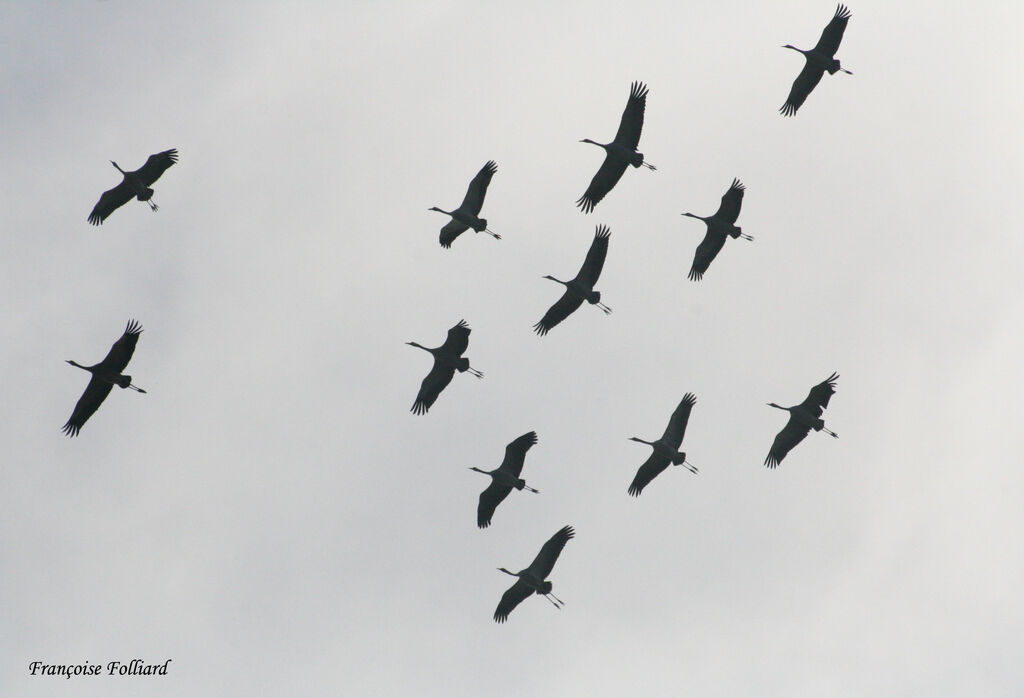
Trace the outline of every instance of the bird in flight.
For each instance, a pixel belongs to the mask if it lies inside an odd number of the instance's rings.
[[[638,168],[642,166],[652,170],[657,168],[644,160],[644,155],[636,151],[643,126],[648,87],[640,82],[634,82],[615,137],[612,143],[604,144],[589,139],[583,139],[579,142],[589,143],[602,147],[605,151],[605,158],[586,191],[576,203],[584,213],[590,213],[618,182],[628,165]]]
[[[682,215],[703,220],[706,225],[706,234],[697,248],[688,278],[694,281],[700,280],[725,243],[727,236],[749,240],[753,240],[752,236],[742,233],[742,229],[735,225],[741,208],[745,187],[738,179],[734,179],[732,185],[722,197],[720,207],[714,215],[706,218],[690,213],[683,213]]]
[[[144,165],[135,171],[125,172],[114,161],[110,162],[123,176],[122,181],[114,188],[104,192],[88,217],[88,222],[98,226],[112,213],[134,197],[149,204],[152,210],[156,211],[159,207],[152,201],[153,191],[151,187],[167,169],[177,162],[178,156],[176,149],[170,149],[150,156]]]
[[[122,336],[114,343],[104,359],[93,366],[85,366],[68,359],[67,363],[90,372],[92,376],[85,390],[77,403],[71,416],[62,428],[63,433],[71,437],[76,436],[84,424],[96,411],[106,398],[115,384],[122,388],[130,388],[141,393],[147,392],[133,384],[131,375],[122,375],[134,352],[142,328],[136,321],[130,320]]]
[[[470,367],[468,358],[462,356],[468,347],[468,341],[471,330],[465,320],[461,320],[448,331],[446,340],[440,347],[432,348],[426,347],[415,342],[407,342],[408,345],[420,348],[431,353],[434,359],[433,367],[423,381],[411,411],[415,414],[425,414],[433,404],[441,392],[451,381],[456,370],[460,372],[468,372],[479,378],[484,377],[482,373]]]
[[[693,393],[686,393],[673,413],[661,438],[654,442],[646,441],[637,437],[630,437],[631,440],[650,445],[653,450],[651,455],[639,468],[628,490],[630,496],[639,496],[647,485],[656,477],[668,468],[669,464],[676,465],[683,465],[693,473],[698,474],[698,468],[687,462],[685,453],[678,450],[681,445],[692,408],[697,401]]]
[[[492,177],[497,170],[497,164],[493,161],[488,161],[471,181],[464,199],[461,205],[453,211],[446,211],[437,207],[432,207],[428,210],[440,212],[451,216],[452,220],[442,227],[439,238],[441,246],[445,248],[450,248],[454,240],[465,231],[471,228],[476,232],[484,232],[500,240],[501,236],[489,230],[487,220],[479,217],[488,186]]]
[[[520,476],[527,451],[537,443],[537,435],[534,430],[517,438],[507,445],[503,461],[498,468],[488,471],[473,467],[468,469],[491,476],[491,483],[479,496],[477,516],[478,528],[484,528],[490,526],[492,518],[497,506],[509,495],[513,488],[538,494],[538,490],[528,486]]]
[[[513,609],[534,593],[544,596],[558,609],[565,604],[551,593],[553,586],[550,581],[546,581],[566,543],[576,535],[572,526],[565,526],[550,538],[544,545],[530,566],[516,573],[510,571],[502,567],[497,569],[507,574],[518,577],[517,581],[504,593],[494,613],[493,619],[499,623],[504,623]]]
[[[769,453],[764,463],[767,467],[773,469],[777,467],[789,452],[807,436],[810,430],[822,431],[838,439],[838,434],[826,428],[821,416],[835,390],[835,383],[840,375],[833,373],[830,377],[813,387],[803,402],[796,406],[785,407],[769,402],[769,406],[788,411],[790,415],[787,423],[775,438]]]
[[[607,226],[599,225],[582,266],[574,279],[566,282],[549,275],[542,277],[560,283],[566,288],[559,300],[553,304],[534,328],[538,335],[544,336],[554,327],[560,323],[581,306],[584,300],[598,307],[607,314],[612,313],[611,309],[600,301],[601,293],[592,289],[601,273],[607,252],[610,234]]]
[[[838,49],[851,14],[848,8],[839,4],[833,17],[823,31],[819,40],[813,49],[806,51],[788,44],[782,47],[798,51],[804,55],[805,65],[795,80],[785,104],[778,110],[785,116],[793,116],[819,82],[827,69],[830,75],[840,71],[852,75],[852,72],[841,67],[839,60],[835,59],[834,55]]]

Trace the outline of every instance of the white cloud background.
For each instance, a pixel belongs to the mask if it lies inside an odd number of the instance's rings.
[[[1024,624],[1020,436],[1014,397],[1022,389],[1021,90],[1018,4],[857,3],[838,56],[856,75],[826,77],[793,120],[776,114],[803,60],[780,44],[813,45],[835,8],[824,2],[516,4],[501,8],[473,3],[28,3],[3,5],[0,38],[3,251],[2,300],[3,442],[0,693],[19,696],[654,695],[1016,695],[1023,680],[1019,633]],[[578,139],[611,140],[633,79],[651,86],[641,147],[658,172],[631,171],[589,217],[574,208],[603,154]],[[115,391],[74,440],[59,433],[88,378],[62,361],[98,362],[132,316],[146,327],[128,371],[149,395]],[[612,227],[609,255],[598,287],[613,316],[586,306],[542,339],[529,330],[562,290],[541,275],[573,276],[599,222]],[[490,617],[509,580],[494,567],[524,568],[551,534],[567,523],[578,529],[551,575],[565,610],[530,598],[500,627]],[[825,419],[841,439],[812,434],[773,473],[760,465],[785,416],[764,403],[795,404],[834,369],[842,374]],[[474,327],[467,354],[486,379],[457,376],[425,418],[408,412],[431,359],[403,341],[436,346],[460,317]],[[698,394],[684,445],[700,476],[672,468],[635,500],[625,490],[649,451],[625,437],[657,438],[684,391]],[[84,220],[100,194],[119,180],[108,159],[134,169],[150,154],[174,146],[181,159],[155,186],[158,214],[133,201],[96,230]],[[540,435],[523,472],[541,495],[512,494],[484,532],[475,527],[476,496],[488,481],[465,468],[497,466],[507,442],[533,428]],[[756,242],[729,241],[700,284],[685,279],[704,226],[679,212],[713,213],[733,176],[749,186],[739,222]],[[466,233],[446,252],[436,242],[444,217],[425,209],[457,206],[471,177],[488,158],[499,163],[482,212],[504,241]],[[28,662],[93,663],[172,658],[168,677],[41,678],[28,676]]]

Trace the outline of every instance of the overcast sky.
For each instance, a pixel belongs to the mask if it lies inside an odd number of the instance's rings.
[[[838,57],[855,75],[826,76],[793,119],[777,114],[804,60],[781,44],[812,48],[836,7],[831,1],[691,3],[129,3],[115,1],[0,5],[0,142],[4,273],[0,275],[3,475],[0,491],[0,693],[6,696],[1017,696],[1024,681],[1020,634],[1024,623],[1024,474],[1017,397],[1024,386],[1021,89],[1020,3],[856,2]],[[579,139],[612,140],[633,79],[650,86],[641,150],[658,171],[630,170],[590,216],[574,207],[604,155]],[[89,377],[63,362],[98,363],[132,317],[145,327],[128,371],[148,395],[115,390],[74,440],[60,433]],[[562,290],[540,276],[573,277],[600,222],[613,231],[599,288],[612,316],[587,305],[541,339],[530,330]],[[499,626],[491,614],[511,580],[495,567],[526,568],[546,539],[567,523],[577,528],[551,575],[563,611],[533,596]],[[795,404],[834,370],[842,377],[824,418],[839,440],[813,433],[772,472],[761,465],[786,416],[764,403]],[[458,374],[425,417],[409,412],[431,357],[403,342],[436,346],[461,318],[473,328],[467,354],[484,379]],[[650,449],[626,437],[658,438],[685,391],[697,396],[683,446],[700,475],[672,467],[634,500],[625,491]],[[512,492],[485,531],[475,526],[477,496],[488,480],[467,467],[496,468],[509,441],[532,429],[540,436],[522,472],[540,494]],[[685,278],[705,226],[679,213],[713,214],[734,176],[748,186],[739,223],[756,241],[729,240],[699,284]],[[155,185],[158,213],[133,200],[95,229],[85,220],[101,193],[149,155],[173,147],[181,158]],[[446,218],[427,207],[456,208],[472,177],[488,159],[498,163],[482,212],[502,241],[467,232],[447,251],[436,240]],[[101,663],[171,660],[167,677],[30,677],[28,663]]]

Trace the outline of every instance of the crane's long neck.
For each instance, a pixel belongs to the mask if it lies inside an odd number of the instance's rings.
[[[554,277],[549,275],[546,275],[541,278],[543,278],[548,279],[556,282],[561,284],[565,286],[568,286],[568,282],[560,280]]]
[[[427,210],[440,212],[447,215],[452,216],[453,214],[452,212],[446,211],[438,207],[432,207]]]
[[[124,170],[120,168],[118,164],[114,161],[111,161],[111,163],[122,175],[126,174]]]
[[[67,360],[66,362],[73,366],[92,372],[92,368],[90,367],[79,364],[73,360]]]
[[[406,344],[422,349],[429,352],[433,354],[434,350],[415,342],[407,342]]]
[[[771,403],[767,403],[768,405],[773,407],[779,409],[787,411],[792,411],[792,408],[788,407],[784,407],[779,405],[772,402]]]
[[[809,52],[798,48],[794,46],[790,45],[784,45],[783,48],[786,48],[791,49],[797,51],[806,56]]]
[[[488,475],[492,475],[492,473],[488,471],[482,470],[478,468],[474,467],[470,467],[469,469],[480,473]]]
[[[510,571],[502,567],[503,568],[497,568],[499,572],[500,571],[512,576],[518,577],[520,576],[516,573],[510,572]]]
[[[655,443],[647,441],[637,437],[629,437],[629,440],[631,440],[645,444],[653,447]]]
[[[608,148],[608,145],[594,141],[588,138],[584,138],[580,142],[592,144],[606,149]]]
[[[688,212],[681,214],[684,216],[695,218],[705,222],[707,222],[707,218],[703,217]]]

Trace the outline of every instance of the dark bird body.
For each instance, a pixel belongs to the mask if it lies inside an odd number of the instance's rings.
[[[472,229],[476,232],[485,232],[497,239],[502,237],[489,230],[487,220],[479,217],[488,186],[493,175],[498,170],[495,161],[488,161],[471,181],[464,199],[461,205],[453,211],[446,211],[437,207],[432,207],[428,210],[436,211],[450,215],[453,219],[441,228],[439,240],[442,247],[449,248],[457,237],[468,229]]]
[[[792,407],[783,407],[774,403],[768,403],[770,406],[788,411],[790,415],[788,422],[776,437],[764,464],[770,468],[775,469],[788,453],[807,436],[810,430],[823,431],[836,438],[839,436],[825,427],[821,416],[835,390],[835,383],[839,376],[834,372],[830,377],[812,388],[804,402]]]
[[[583,139],[579,142],[594,144],[605,149],[605,159],[584,194],[576,203],[584,213],[590,213],[594,208],[616,184],[629,165],[637,168],[642,166],[655,171],[654,166],[644,161],[644,156],[636,150],[642,132],[648,88],[642,82],[634,82],[615,137],[612,143],[604,144],[588,139]]]
[[[431,353],[434,359],[433,367],[423,381],[411,411],[415,414],[425,414],[434,403],[441,392],[451,381],[456,370],[460,372],[468,371],[480,379],[484,374],[470,367],[468,358],[462,356],[468,347],[468,341],[471,330],[465,320],[461,320],[449,330],[444,344],[436,348],[429,348],[414,342],[406,342],[411,346],[423,349]]]
[[[94,225],[99,225],[115,210],[134,198],[148,203],[153,211],[158,210],[158,206],[151,200],[154,192],[151,186],[168,168],[177,162],[178,156],[176,149],[171,149],[150,156],[142,167],[135,171],[125,172],[114,161],[110,162],[123,176],[122,182],[104,193],[88,217],[88,222]]]
[[[576,534],[571,526],[566,526],[555,534],[543,545],[541,550],[529,567],[515,573],[503,568],[497,568],[507,574],[518,577],[517,581],[504,593],[494,613],[494,620],[499,623],[505,622],[513,609],[534,593],[545,596],[557,608],[565,604],[551,593],[553,584],[545,579],[551,572],[564,546]]]
[[[537,443],[537,433],[532,431],[519,437],[507,445],[504,458],[500,466],[494,470],[487,471],[474,467],[468,469],[491,476],[492,482],[480,495],[477,515],[478,527],[485,528],[489,526],[496,508],[507,496],[514,489],[536,493],[539,491],[528,486],[520,476],[524,463],[526,452]]]
[[[805,51],[788,44],[782,47],[798,51],[804,55],[805,65],[793,83],[789,96],[779,111],[785,116],[793,116],[819,82],[826,70],[831,74],[841,71],[852,75],[851,71],[842,68],[839,60],[833,58],[840,44],[851,13],[844,5],[839,4],[833,17],[823,31],[819,40],[813,49]]]
[[[643,490],[654,478],[667,469],[669,465],[685,465],[694,475],[698,472],[696,467],[686,461],[686,454],[678,450],[681,445],[692,408],[697,398],[691,393],[686,393],[673,413],[661,438],[653,443],[636,437],[630,437],[631,440],[650,445],[654,451],[640,467],[628,490],[630,496],[639,496]]]
[[[64,433],[72,437],[77,435],[84,424],[99,407],[108,395],[115,384],[122,388],[130,388],[141,393],[147,392],[131,384],[131,376],[122,374],[133,354],[142,328],[136,321],[130,320],[123,334],[112,346],[105,358],[100,362],[91,366],[84,366],[68,359],[67,363],[90,372],[92,376],[85,390],[77,403],[71,416],[62,428]]]
[[[581,306],[584,300],[599,307],[607,314],[611,312],[610,308],[600,302],[601,293],[592,289],[601,274],[607,253],[610,231],[607,226],[599,225],[582,267],[573,280],[566,282],[550,276],[541,277],[558,282],[566,288],[560,299],[553,304],[533,329],[542,337]]]
[[[734,224],[740,212],[745,187],[738,179],[734,179],[732,185],[722,197],[719,209],[714,215],[706,218],[688,212],[681,215],[699,219],[705,222],[707,230],[704,238],[697,248],[688,278],[695,281],[700,280],[725,243],[727,236],[749,240],[753,240],[752,236],[742,233],[742,229]]]

